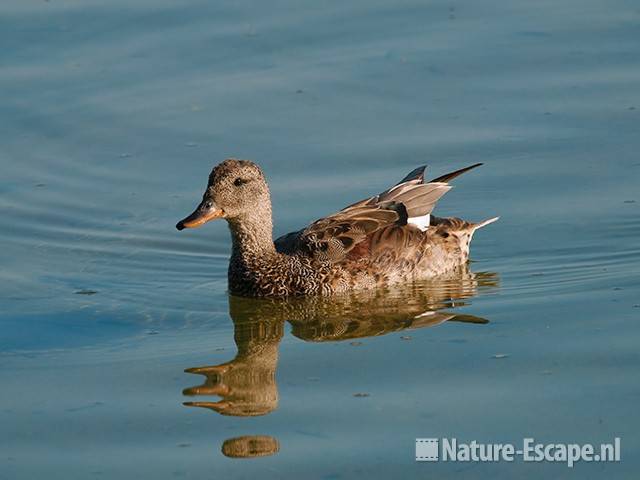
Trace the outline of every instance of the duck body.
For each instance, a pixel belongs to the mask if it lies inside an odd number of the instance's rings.
[[[214,168],[209,178],[209,183],[201,204],[191,216],[178,223],[178,229],[200,225],[210,219],[223,217],[228,221],[232,238],[232,251],[228,272],[229,292],[243,296],[279,297],[309,295],[324,295],[389,286],[438,276],[467,263],[469,258],[469,245],[475,230],[498,219],[474,223],[455,218],[441,218],[430,215],[437,201],[450,188],[449,181],[479,164],[437,178],[428,182],[424,181],[424,166],[414,170],[396,185],[384,192],[351,205],[336,213],[318,220],[305,228],[273,240],[270,196],[264,176],[256,164],[245,160],[228,159]]]
[[[339,262],[316,258],[296,245],[288,235],[279,238],[274,242],[275,252],[259,255],[244,255],[239,252],[232,253],[228,271],[229,290],[232,294],[246,296],[327,295],[365,289],[389,286],[442,275],[468,262],[470,237],[473,233],[474,224],[456,218],[446,219],[434,219],[440,224],[431,225],[425,232],[410,224],[399,226],[387,226],[369,239],[354,252],[347,254]],[[380,239],[391,239],[395,247],[399,244],[404,248],[381,248],[376,242]]]

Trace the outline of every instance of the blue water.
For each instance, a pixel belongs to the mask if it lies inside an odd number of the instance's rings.
[[[157,0],[4,0],[0,6],[0,312],[0,479],[173,478],[423,478],[429,476],[475,478],[635,478],[640,467],[638,404],[640,321],[640,5],[633,1],[496,1],[224,2]],[[389,186],[425,162],[434,176],[480,161],[486,165],[460,178],[435,211],[476,221],[499,214],[502,220],[475,235],[469,274],[371,298],[273,308],[229,298],[225,287],[230,238],[222,222],[178,234],[173,225],[197,204],[211,167],[228,156],[253,159],[263,167],[271,186],[277,234],[285,233]],[[447,437],[496,443],[532,437],[544,442],[601,443],[621,437],[622,459],[619,463],[580,463],[572,469],[553,463],[418,463],[413,460],[415,437]],[[226,415],[182,403],[231,399],[259,416]],[[183,370],[232,362],[237,376],[211,374],[202,396],[190,391],[208,379]],[[431,323],[418,314],[429,309],[438,312]]]

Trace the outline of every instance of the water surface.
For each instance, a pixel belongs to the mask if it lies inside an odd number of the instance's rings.
[[[0,384],[0,478],[251,478],[456,477],[524,477],[633,478],[640,466],[637,412],[640,328],[640,156],[640,9],[636,1],[416,1],[303,4],[286,0],[275,2],[5,0],[0,7],[0,166],[0,282]],[[276,305],[232,298],[225,293],[229,237],[222,222],[179,234],[173,227],[198,201],[211,166],[228,156],[253,159],[262,165],[271,184],[277,236],[389,186],[425,162],[434,176],[480,161],[486,165],[458,179],[435,213],[477,220],[501,214],[501,220],[475,235],[470,270],[453,279],[329,302]],[[548,442],[605,442],[621,436],[623,461],[618,464],[496,464],[415,463],[415,437],[452,437],[489,442],[519,441],[527,435]]]

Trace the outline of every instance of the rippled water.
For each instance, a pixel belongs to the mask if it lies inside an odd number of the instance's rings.
[[[0,282],[0,385],[0,478],[250,478],[455,477],[526,477],[633,478],[640,467],[637,406],[640,329],[640,116],[640,9],[636,1],[392,2],[272,2],[5,0],[0,7],[0,143]],[[271,182],[277,234],[285,233],[390,185],[416,166],[427,162],[434,176],[481,160],[485,166],[457,180],[435,213],[477,220],[501,214],[501,221],[475,235],[469,273],[402,289],[323,301],[267,302],[229,298],[225,291],[229,237],[223,223],[179,234],[173,227],[197,202],[211,166],[229,155],[259,161]],[[511,464],[415,463],[414,438],[434,436],[493,442],[518,441],[528,435],[547,442],[603,442],[622,437],[621,464]]]

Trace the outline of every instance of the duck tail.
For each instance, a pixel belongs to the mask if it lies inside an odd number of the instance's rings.
[[[491,224],[497,221],[501,217],[495,217],[476,223],[471,223],[468,228],[466,234],[461,237],[461,248],[468,258],[470,244],[475,232],[479,229]]]
[[[472,232],[474,232],[479,229],[491,224],[497,221],[501,217],[497,216],[483,221],[481,222],[472,224]]]

